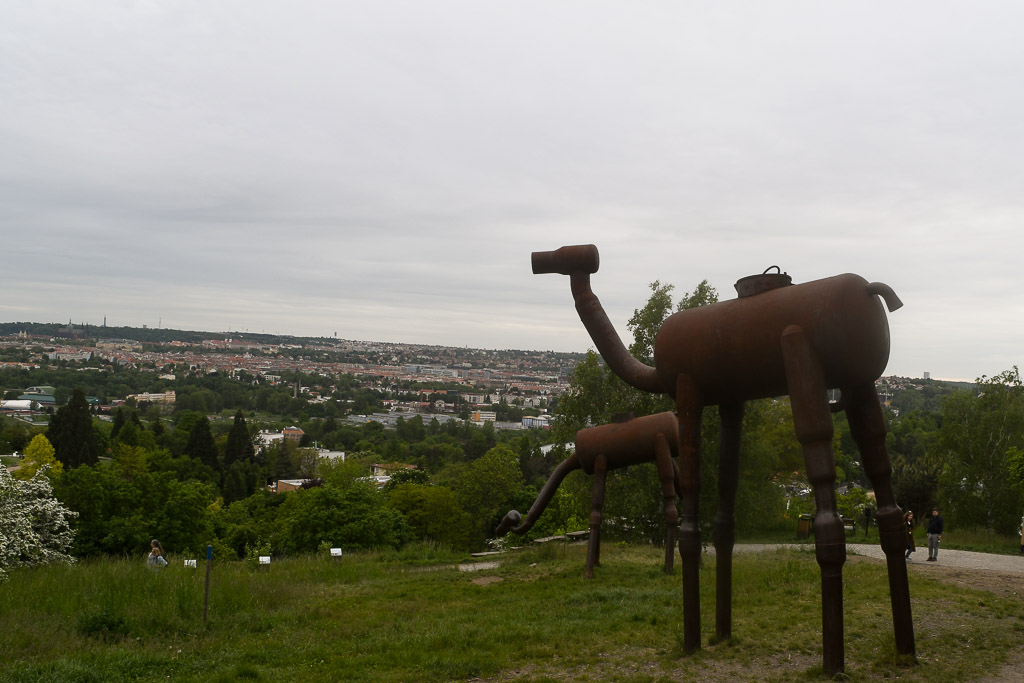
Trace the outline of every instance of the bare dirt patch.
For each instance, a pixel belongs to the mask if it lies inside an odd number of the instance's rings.
[[[472,580],[472,584],[483,586],[489,585],[495,583],[501,582],[505,579],[499,576],[480,576]]]

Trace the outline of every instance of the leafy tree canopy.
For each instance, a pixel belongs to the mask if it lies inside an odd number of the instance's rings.
[[[63,464],[55,458],[55,450],[44,434],[37,434],[29,444],[24,453],[24,458],[21,464],[15,472],[15,476],[19,479],[24,480],[32,479],[42,468],[46,467],[48,476],[52,479],[59,477],[63,471]]]

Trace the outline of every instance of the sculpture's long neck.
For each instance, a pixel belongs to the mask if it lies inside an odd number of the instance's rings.
[[[616,375],[635,388],[652,393],[664,392],[655,369],[639,361],[631,355],[619,337],[597,297],[591,289],[589,273],[573,273],[570,278],[572,293],[579,316],[595,344],[601,356]]]

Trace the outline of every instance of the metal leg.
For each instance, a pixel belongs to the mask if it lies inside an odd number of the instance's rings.
[[[699,389],[689,376],[680,375],[677,379],[675,395],[680,434],[678,462],[682,487],[679,549],[683,567],[684,625],[684,650],[689,652],[701,647],[700,624],[699,569],[701,546],[699,526],[700,458],[701,418],[703,403]]]
[[[662,488],[663,508],[666,521],[665,560],[664,570],[667,575],[673,573],[675,546],[675,535],[679,520],[679,515],[676,505],[675,471],[673,467],[671,449],[668,441],[664,435],[660,433],[655,438],[655,460]]]
[[[719,409],[721,424],[718,486],[719,490],[719,506],[714,522],[714,544],[716,552],[716,639],[720,641],[731,638],[732,557],[735,538],[735,500],[738,483],[738,467],[741,430],[744,407],[743,403],[721,405]]]
[[[873,384],[853,388],[847,412],[852,435],[858,445],[867,474],[875,492],[878,509],[876,515],[881,544],[886,557],[896,646],[898,653],[916,655],[907,569],[904,552],[906,548],[906,531],[903,521],[903,513],[896,503],[891,481],[891,464],[885,440],[886,428],[879,400]]]
[[[816,557],[821,570],[822,601],[823,661],[825,674],[831,676],[844,670],[842,567],[846,558],[845,531],[836,508],[835,488],[835,465],[831,442],[833,434],[832,416],[828,405],[824,372],[805,332],[797,326],[791,326],[783,332],[781,342],[797,437],[803,448],[809,482],[812,486],[817,507],[817,515],[814,522]]]
[[[593,578],[595,566],[599,566],[600,546],[600,531],[605,494],[607,467],[607,461],[604,455],[598,455],[594,467],[594,476],[592,492],[592,509],[590,517],[590,529],[585,578]]]

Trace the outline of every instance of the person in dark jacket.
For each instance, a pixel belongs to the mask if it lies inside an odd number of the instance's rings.
[[[932,509],[932,514],[927,526],[927,531],[929,554],[928,561],[937,561],[937,558],[941,536],[944,530],[944,522],[937,507]]]
[[[910,554],[916,551],[915,543],[913,534],[916,524],[914,518],[913,512],[908,510],[904,516],[904,521],[907,533],[907,540],[906,559],[910,559]]]

